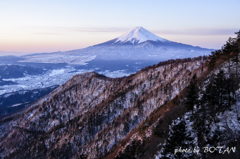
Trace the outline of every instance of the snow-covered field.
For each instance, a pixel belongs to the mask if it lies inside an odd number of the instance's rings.
[[[3,81],[11,81],[16,83],[18,84],[10,85],[6,85],[0,86],[0,95],[7,93],[9,93],[21,90],[31,90],[36,89],[43,88],[55,85],[60,85],[64,83],[70,79],[73,76],[77,74],[82,74],[86,72],[90,72],[95,70],[92,69],[88,70],[84,69],[80,69],[76,70],[75,68],[69,66],[64,68],[58,69],[50,70],[43,74],[37,75],[26,75],[25,77],[17,78],[13,78],[3,79]],[[99,73],[112,78],[127,76],[131,74],[132,73],[129,73],[124,70],[118,70],[114,71],[107,70],[99,72]]]

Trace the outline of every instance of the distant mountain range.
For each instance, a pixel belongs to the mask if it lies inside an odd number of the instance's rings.
[[[157,36],[142,27],[137,27],[116,38],[106,42],[92,46],[82,49],[63,52],[59,52],[47,54],[35,54],[23,56],[24,59],[19,62],[53,63],[65,63],[72,64],[85,65],[87,61],[98,60],[156,60],[161,61],[171,59],[193,57],[204,55],[209,55],[212,49],[208,49],[170,41]]]
[[[202,55],[210,55],[211,49],[202,48],[170,41],[157,36],[141,27],[137,27],[116,38],[106,42],[82,49],[63,52],[43,53],[34,54],[22,56],[0,56],[0,110],[2,110],[0,116],[11,112],[14,110],[18,110],[50,92],[56,87],[64,83],[75,75],[93,71],[111,78],[122,77],[135,73],[145,67],[156,64],[162,61],[170,59],[194,57]],[[19,96],[19,92],[29,92]]]

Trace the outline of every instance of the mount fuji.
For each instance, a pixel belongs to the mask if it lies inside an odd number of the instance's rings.
[[[46,53],[29,55],[16,57],[17,56],[6,56],[0,57],[0,116],[22,108],[35,100],[43,96],[68,80],[75,75],[93,71],[106,76],[114,78],[127,76],[136,72],[148,66],[153,65],[166,60],[180,58],[196,57],[202,55],[208,55],[212,50],[174,42],[157,36],[141,27],[137,27],[116,38],[106,42],[82,49],[63,52]]]
[[[88,47],[83,49],[61,52],[46,54],[35,54],[24,56],[20,62],[25,62],[48,63],[64,63],[80,65],[86,65],[88,61],[97,60],[148,60],[161,61],[171,59],[182,58],[195,57],[203,55],[209,55],[212,49],[208,49],[175,42],[162,38],[150,32],[142,27],[137,27],[116,38],[106,42]]]
[[[137,27],[133,29],[119,37],[117,39],[115,42],[115,43],[119,42],[124,43],[129,42],[133,44],[137,44],[148,41],[152,41],[167,42],[168,40],[161,38],[155,35],[142,27]]]

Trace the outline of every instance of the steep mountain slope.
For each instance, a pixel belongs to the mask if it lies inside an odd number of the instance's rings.
[[[201,56],[205,55],[209,55],[212,49],[207,49],[170,41],[157,36],[152,33],[141,27],[136,27],[121,36],[106,42],[92,46],[83,49],[47,54],[36,54],[24,56],[22,57],[26,59],[19,62],[26,62],[49,63],[65,63],[81,65],[85,65],[87,62],[95,60],[147,60],[162,61],[171,59],[176,58],[184,58]]]
[[[133,130],[124,140],[121,145],[118,145],[114,152],[108,155],[107,158],[138,158],[142,159],[151,158],[214,158],[218,159],[231,158],[238,159],[240,155],[240,121],[239,112],[240,104],[239,97],[240,93],[239,90],[240,86],[239,75],[240,31],[239,30],[237,38],[230,38],[222,48],[213,52],[209,59],[208,70],[199,76],[193,76],[188,87],[178,94],[178,97],[171,100],[155,111],[139,126],[137,130]]]
[[[200,75],[206,72],[206,58],[199,57],[194,59],[172,60],[165,62],[143,69],[137,73],[124,78],[119,78],[111,79],[92,72],[74,76],[67,82],[56,89],[54,91],[18,113],[2,118],[0,122],[0,132],[1,136],[0,141],[0,153],[2,157],[7,156],[11,158],[24,158],[28,157],[39,158],[80,158],[78,156],[90,158],[101,158],[116,149],[117,145],[135,129],[144,121],[148,118],[150,114],[171,99],[175,98],[176,95],[189,84],[190,80],[194,74]]]

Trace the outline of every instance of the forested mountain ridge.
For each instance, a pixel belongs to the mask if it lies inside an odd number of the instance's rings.
[[[170,101],[164,105],[167,108],[174,107],[165,113],[157,112],[153,112],[149,118],[150,120],[144,121],[153,123],[145,134],[152,131],[153,133],[145,139],[140,152],[134,149],[139,147],[134,144],[136,140],[132,140],[133,144],[128,145],[123,152],[118,158],[128,158],[137,154],[141,154],[140,156],[135,158],[216,158],[239,158],[240,133],[239,110],[240,106],[239,95],[239,68],[240,38],[240,32],[237,32],[237,38],[229,38],[225,45],[220,49],[213,52],[209,58],[208,67],[208,71],[200,76],[193,76],[188,87],[179,94],[179,98]],[[157,122],[152,122],[153,118]],[[199,151],[194,152],[194,148]],[[186,151],[191,150],[188,152],[183,152]]]
[[[198,114],[202,117],[202,113],[197,113],[199,108],[208,117],[207,113],[218,114],[218,110],[225,112],[231,109],[236,102],[234,98],[239,84],[231,80],[232,85],[228,86],[221,86],[222,89],[229,88],[222,101],[220,106],[214,103],[216,107],[213,112],[209,109],[203,110],[202,108],[207,107],[203,99],[206,98],[205,102],[208,102],[215,98],[210,98],[212,92],[217,92],[210,85],[213,79],[221,79],[225,81],[229,79],[235,79],[238,75],[238,58],[232,61],[233,57],[238,57],[235,52],[239,47],[239,37],[231,42],[231,44],[227,44],[222,50],[213,52],[211,58],[205,57],[171,60],[147,67],[136,73],[124,78],[108,78],[93,72],[83,74],[74,76],[67,82],[56,89],[51,93],[32,104],[22,111],[5,117],[0,120],[0,156],[7,158],[145,158],[172,155],[171,151],[166,148],[169,142],[174,142],[171,137],[175,129],[171,126],[172,121],[185,115],[186,117],[179,120]],[[195,144],[205,145],[209,140],[205,140],[206,137],[199,135],[202,129],[197,131],[191,137],[205,138],[200,142],[195,142]],[[217,116],[210,119],[206,119],[206,124],[201,128],[209,127],[217,121]],[[222,68],[228,75],[219,74]],[[188,128],[184,128],[184,122],[178,122],[182,124],[183,130],[188,130]],[[209,139],[212,139],[209,133],[204,132]],[[217,94],[213,97],[220,96],[222,94]],[[236,76],[231,75],[232,71]],[[194,122],[193,117],[190,122]],[[223,78],[215,78],[219,76]],[[165,141],[169,138],[168,142]]]
[[[75,76],[47,96],[41,99],[29,107],[24,112],[1,120],[1,135],[2,133],[1,143],[7,152],[13,148],[13,155],[26,155],[38,157],[37,149],[40,148],[46,151],[39,151],[50,158],[54,155],[58,155],[65,149],[70,146],[72,151],[65,151],[71,156],[78,156],[82,154],[89,156],[96,157],[108,152],[113,147],[117,144],[136,126],[147,118],[150,113],[165,102],[176,96],[178,92],[189,84],[193,72],[199,74],[203,73],[202,68],[206,63],[206,58],[201,57],[196,59],[172,60],[146,68],[135,74],[125,78],[121,78],[113,79],[101,76],[93,72]],[[17,150],[16,147],[22,148],[27,146],[30,151]],[[77,149],[77,153],[72,150]]]

